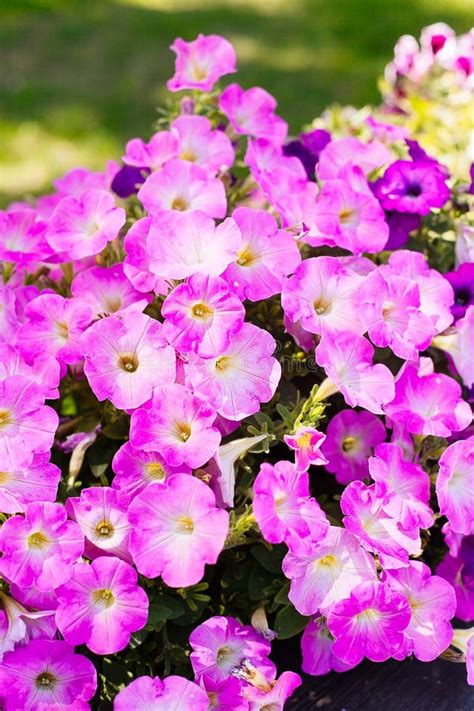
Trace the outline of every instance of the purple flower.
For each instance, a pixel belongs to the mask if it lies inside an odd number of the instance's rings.
[[[205,564],[215,564],[222,549],[228,532],[229,516],[227,512],[216,507],[215,496],[209,487],[197,478],[182,474],[175,474],[165,485],[153,484],[132,500],[129,509],[129,519],[133,528],[130,540],[130,551],[139,572],[152,579],[160,575],[165,583],[171,587],[186,587],[197,583],[203,578]]]
[[[0,568],[3,576],[20,586],[36,585],[42,590],[47,591],[58,587],[71,577],[74,563],[78,561],[84,550],[84,538],[78,524],[68,520],[65,508],[61,504],[48,502],[42,503],[37,502],[26,505],[25,516],[16,515],[4,522],[0,531],[0,548],[3,554],[0,563]]]
[[[211,91],[216,81],[221,77],[236,71],[236,57],[234,49],[228,41],[219,35],[207,35],[199,34],[195,40],[187,42],[178,37],[171,46],[172,51],[176,54],[175,75],[167,82],[167,88],[171,91],[179,91],[185,89],[196,89],[207,92]]]
[[[331,140],[331,135],[327,130],[317,129],[307,133],[302,133],[297,140],[289,141],[283,148],[283,155],[298,158],[304,166],[308,179],[314,180],[315,168],[321,152]]]
[[[308,624],[304,631],[301,641],[302,661],[302,671],[309,675],[319,676],[327,674],[331,671],[342,672],[349,670],[353,665],[346,664],[337,658],[333,652],[334,641],[331,636],[326,626],[324,619],[320,617],[312,619]]]
[[[457,553],[452,552],[447,554],[436,569],[436,574],[448,581],[454,588],[456,596],[456,617],[466,622],[471,622],[474,618],[474,535],[462,536]]]
[[[87,711],[90,707],[87,702],[94,695],[97,685],[97,676],[93,663],[84,656],[78,654],[64,641],[38,639],[23,647],[19,646],[13,651],[6,654],[0,665],[0,696],[5,706],[5,711],[15,711],[21,708],[31,711],[44,711],[48,709],[62,710],[68,708],[80,711]]]
[[[328,627],[335,640],[332,652],[343,662],[353,665],[358,664],[364,657],[377,662],[385,661],[399,650],[403,642],[403,632],[410,623],[411,615],[409,602],[405,596],[392,590],[388,585],[378,582],[364,582],[354,588],[348,598],[335,603],[330,610],[327,621]]]
[[[454,292],[454,303],[450,309],[456,322],[460,318],[464,317],[469,306],[474,305],[474,263],[467,262],[460,265],[456,271],[449,272],[443,275],[450,283]]]
[[[410,233],[418,229],[420,222],[420,216],[416,214],[393,211],[386,211],[385,216],[386,221],[389,227],[389,238],[384,248],[386,250],[395,250],[404,247],[409,238]]]
[[[173,382],[176,372],[174,349],[168,344],[162,332],[162,326],[159,322],[144,314],[126,311],[120,318],[115,316],[101,319],[88,328],[82,336],[80,343],[82,352],[85,358],[84,370],[92,390],[99,400],[109,399],[118,409],[130,409],[138,407],[150,399],[154,388],[164,381]]]
[[[335,475],[337,481],[341,484],[346,484],[352,481],[365,479],[368,475],[368,459],[377,445],[386,440],[386,430],[380,419],[371,413],[364,411],[357,412],[350,409],[345,409],[333,416],[328,424],[327,429],[326,439],[322,446],[322,452],[329,462],[324,467]]]
[[[430,161],[411,161],[399,160],[391,164],[382,177],[375,183],[374,190],[376,196],[384,209],[425,215],[429,213],[432,208],[441,208],[450,197],[450,191],[446,184],[446,175],[437,164]]]
[[[72,645],[86,644],[88,648],[97,654],[112,654],[126,648],[132,633],[141,629],[146,623],[148,615],[148,598],[144,590],[137,585],[137,574],[132,566],[115,557],[98,557],[89,565],[83,562],[75,564],[72,577],[57,590],[58,606],[55,617],[57,626],[65,640]]]
[[[182,677],[175,675],[170,675],[162,681],[157,677],[142,676],[134,680],[118,693],[114,700],[114,711],[151,711],[168,711],[173,708],[180,711],[209,711],[209,699],[205,691],[196,684]]]
[[[149,173],[148,169],[144,167],[137,167],[129,165],[124,165],[119,170],[114,177],[111,185],[111,189],[119,198],[126,198],[137,193]]]

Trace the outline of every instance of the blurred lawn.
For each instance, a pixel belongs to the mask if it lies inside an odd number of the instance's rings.
[[[333,101],[358,104],[377,100],[376,80],[391,55],[394,42],[403,33],[417,34],[424,25],[443,19],[461,33],[467,30],[472,20],[472,0],[0,0],[0,202],[46,190],[51,179],[76,164],[99,169],[109,157],[119,158],[124,141],[133,136],[151,134],[156,105],[164,98],[164,81],[172,75],[174,57],[167,47],[177,35],[189,40],[199,32],[224,34],[235,44],[239,59],[238,81],[247,87],[259,83],[277,96],[280,111],[295,131]]]

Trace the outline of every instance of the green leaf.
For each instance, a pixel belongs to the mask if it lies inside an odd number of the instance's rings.
[[[290,411],[285,406],[280,403],[276,404],[276,409],[283,421],[285,425],[289,430],[293,429],[294,419]]]
[[[250,551],[252,555],[260,564],[264,569],[272,573],[281,573],[282,561],[287,549],[283,545],[267,547],[263,545],[252,546],[251,551]]]
[[[310,618],[299,614],[292,605],[287,605],[277,614],[275,619],[274,628],[278,635],[278,639],[288,639],[300,633],[306,626]]]

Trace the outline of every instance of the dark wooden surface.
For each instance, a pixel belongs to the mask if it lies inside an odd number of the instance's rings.
[[[474,687],[468,687],[466,680],[466,669],[464,664],[450,662],[440,659],[428,664],[411,659],[403,662],[390,661],[382,664],[376,664],[366,661],[355,669],[343,674],[332,673],[322,677],[311,677],[303,675],[303,683],[286,706],[287,711],[474,711]]]

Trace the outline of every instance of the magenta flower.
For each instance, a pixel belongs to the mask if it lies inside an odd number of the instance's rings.
[[[411,619],[409,624],[403,632],[404,640],[403,644],[396,654],[396,658],[403,658],[413,653],[415,657],[425,662],[432,661],[445,651],[450,644],[453,636],[453,631],[449,620],[454,616],[456,608],[456,598],[453,588],[447,581],[436,575],[431,575],[430,569],[424,563],[417,561],[411,561],[409,567],[396,570],[386,570],[383,574],[383,580],[388,583],[391,589],[402,594],[408,599],[411,610]]]
[[[463,536],[457,552],[450,551],[436,568],[436,574],[448,581],[454,589],[456,597],[456,617],[466,622],[471,622],[474,618],[474,535]]]
[[[61,469],[49,461],[50,454],[46,452],[34,455],[30,464],[21,466],[9,471],[3,466],[0,475],[0,511],[10,514],[24,512],[27,505],[33,502],[47,501],[54,502],[56,498],[58,486],[61,476]]]
[[[300,322],[302,328],[311,333],[322,334],[326,332],[349,331],[361,334],[367,329],[361,321],[354,296],[362,280],[360,276],[345,268],[338,258],[322,256],[306,259],[296,268],[295,274],[284,283],[282,290],[282,306],[286,316],[293,322]]]
[[[71,518],[77,522],[86,540],[86,556],[94,559],[99,555],[114,555],[129,561],[128,542],[130,531],[130,527],[127,515],[129,496],[107,486],[84,488],[81,492],[80,497],[69,497],[66,502],[66,509]]]
[[[162,681],[157,677],[143,676],[136,679],[118,693],[114,700],[114,711],[151,711],[169,711],[173,709],[181,711],[209,711],[209,699],[205,691],[196,684],[180,676],[170,675]]]
[[[328,521],[315,499],[310,499],[308,473],[297,469],[292,463],[285,461],[279,461],[273,466],[268,463],[263,463],[253,485],[254,494],[253,509],[256,520],[264,538],[271,543],[280,543],[285,541],[292,550],[292,542],[295,538],[300,539],[311,535],[311,539],[317,541],[324,539],[329,527]]]
[[[15,711],[21,708],[30,711],[44,711],[48,709],[59,709],[73,708],[78,711],[87,711],[90,707],[87,702],[94,695],[97,685],[97,677],[95,668],[92,662],[84,656],[77,654],[66,642],[54,640],[37,639],[31,641],[25,646],[19,646],[13,651],[6,654],[0,665],[0,695],[7,711]]]
[[[133,447],[149,452],[159,451],[164,460],[171,466],[185,465],[194,468],[204,465],[216,452],[220,442],[221,436],[214,424],[216,412],[212,406],[193,394],[182,385],[174,384],[155,389],[150,403],[134,412],[131,419],[130,442]]]
[[[199,210],[210,217],[217,218],[225,217],[227,210],[227,203],[224,185],[219,179],[209,176],[204,169],[187,161],[176,158],[168,161],[161,169],[152,173],[145,181],[138,193],[138,198],[142,203],[147,211],[153,214],[165,210],[171,210],[177,212],[187,212],[191,210]]]
[[[301,426],[291,435],[284,435],[285,444],[291,449],[295,451],[295,466],[298,471],[307,471],[311,465],[327,465],[328,461],[322,452],[321,448],[327,436],[320,432],[313,427],[305,426]]]
[[[200,679],[200,685],[206,690],[211,708],[222,711],[248,711],[248,702],[243,696],[244,686],[238,678],[230,676],[220,682],[216,682],[208,676],[205,676]]]
[[[177,153],[178,157],[201,167],[208,172],[211,177],[222,171],[228,169],[234,164],[235,154],[232,143],[226,134],[220,130],[213,130],[211,122],[204,116],[192,115],[188,116],[180,116],[171,123],[171,133],[176,136],[178,147]]]
[[[259,138],[263,138],[279,145],[283,144],[286,139],[288,127],[285,121],[275,114],[277,103],[274,97],[260,87],[255,87],[245,90],[236,83],[228,86],[222,93],[219,100],[219,107],[221,111],[228,119],[232,127],[237,133]]]
[[[467,439],[456,441],[445,449],[439,460],[439,470],[436,481],[436,492],[441,513],[447,517],[452,531],[466,535],[474,533],[474,436]]]
[[[58,424],[58,414],[50,407],[44,405],[44,395],[41,389],[37,384],[23,376],[17,375],[0,380],[0,458],[2,468],[11,471],[31,463],[33,455],[48,452],[52,446],[56,429]]]
[[[117,237],[125,222],[125,209],[116,206],[113,196],[106,190],[87,190],[78,197],[68,196],[62,199],[53,212],[46,234],[46,238],[51,247],[60,253],[68,253],[64,261],[79,259],[100,253],[108,243]]]
[[[454,364],[455,369],[461,377],[465,385],[469,388],[474,387],[474,362],[472,355],[474,348],[474,306],[469,306],[464,317],[460,319],[456,322],[455,329],[443,335],[439,335],[433,340],[432,345],[446,352]]]
[[[43,352],[29,358],[29,363],[24,359],[19,348],[5,343],[0,343],[0,379],[3,380],[11,376],[18,375],[26,377],[29,381],[34,381],[42,390],[46,400],[59,398],[58,388],[60,380],[60,366],[57,360],[51,358],[50,354]]]
[[[16,515],[4,522],[0,531],[0,547],[3,553],[0,564],[2,575],[19,586],[37,585],[42,591],[56,588],[68,580],[72,576],[73,566],[82,554],[84,547],[84,539],[80,529],[76,523],[68,520],[65,508],[60,504],[47,502],[43,503],[34,502],[27,505],[25,509],[25,517]]]
[[[204,358],[211,358],[221,355],[228,347],[233,337],[243,325],[245,310],[239,298],[232,294],[226,282],[218,277],[211,277],[201,274],[194,274],[184,283],[177,286],[168,296],[162,305],[161,314],[165,319],[163,332],[169,342],[182,353],[195,353]]]
[[[28,361],[44,353],[54,357],[62,364],[73,364],[81,361],[81,353],[79,345],[79,337],[90,323],[93,316],[90,306],[78,299],[66,299],[58,294],[48,293],[43,293],[29,302],[25,309],[25,323],[19,328],[16,339],[18,347]]]
[[[236,71],[236,55],[233,47],[227,40],[218,35],[207,35],[199,34],[195,40],[187,42],[180,38],[176,38],[171,48],[176,55],[175,75],[167,82],[167,88],[171,91],[179,91],[185,89],[198,89],[206,92],[211,91],[217,80],[226,75]]]
[[[454,319],[457,320],[464,317],[469,306],[474,306],[474,263],[469,262],[464,264],[460,264],[456,270],[443,274],[444,278],[448,280],[452,287],[454,292],[454,303],[451,308]]]
[[[142,294],[134,288],[124,273],[123,265],[119,263],[109,268],[99,267],[92,267],[81,272],[75,276],[71,286],[72,295],[84,304],[89,305],[94,319],[112,314],[120,314],[130,311],[143,311],[151,300],[150,296]]]
[[[335,475],[337,481],[341,484],[346,484],[351,481],[365,479],[368,475],[368,459],[377,445],[385,441],[386,435],[385,427],[379,418],[369,412],[363,411],[357,412],[350,409],[345,409],[334,415],[328,423],[326,437],[321,448],[322,453],[328,460],[325,468]]]
[[[2,237],[0,244],[0,260],[13,262],[22,267],[38,261],[44,261],[52,255],[52,249],[45,240],[46,222],[39,220],[37,212],[33,209],[12,209],[5,211],[0,211],[0,233]]]
[[[112,461],[112,468],[115,474],[112,483],[112,487],[132,498],[140,493],[151,484],[156,482],[164,484],[174,473],[182,473],[191,474],[191,469],[183,464],[175,467],[168,464],[158,452],[140,450],[133,448],[130,442],[126,442],[116,453]]]
[[[161,214],[159,220],[152,224],[148,235],[147,242],[150,258],[150,271],[166,279],[183,279],[198,273],[218,277],[235,258],[241,243],[241,233],[234,220],[229,218],[216,227],[215,222],[200,210],[181,214],[177,213]]]
[[[363,337],[348,331],[340,331],[335,338],[328,334],[324,336],[316,349],[316,362],[323,367],[330,382],[334,388],[342,393],[347,404],[352,407],[359,406],[364,408],[375,414],[383,414],[383,407],[393,400],[395,390],[393,377],[387,367],[382,364],[371,364],[374,350],[370,343]]]
[[[374,481],[382,485],[380,493],[383,498],[382,508],[388,515],[397,520],[404,531],[409,531],[419,527],[427,529],[434,525],[433,512],[429,506],[430,492],[430,480],[428,474],[418,465],[406,460],[402,449],[398,444],[388,443],[378,444],[374,456],[369,459],[369,467],[370,475]]]
[[[381,270],[375,270],[366,277],[355,295],[355,299],[362,314],[363,319],[368,325],[368,334],[374,344],[380,347],[389,346],[397,357],[407,360],[416,360],[419,352],[428,347],[435,332],[434,325],[430,317],[420,311],[420,297],[419,288],[415,281],[410,279],[385,273]]]
[[[302,662],[302,671],[309,675],[319,676],[327,674],[331,671],[342,672],[349,670],[352,665],[345,664],[334,655],[333,650],[334,642],[325,624],[323,618],[315,618],[310,621],[305,629],[301,640]]]
[[[276,346],[275,340],[268,332],[250,323],[244,323],[238,333],[234,334],[229,345],[218,358],[193,360],[186,371],[186,376],[198,396],[211,403],[222,416],[230,420],[240,420],[260,410],[260,403],[270,401],[277,388],[281,375],[281,365],[272,355]]]
[[[324,185],[317,199],[314,212],[314,223],[320,235],[324,235],[324,242],[345,249],[357,255],[367,252],[374,253],[383,249],[389,237],[389,230],[383,210],[371,191],[359,168],[353,167],[342,172],[339,178],[328,180]]]
[[[408,555],[417,555],[421,553],[421,543],[419,535],[419,528],[415,526],[406,531],[402,528],[397,519],[391,517],[384,508],[385,496],[385,490],[377,485],[367,486],[360,481],[353,481],[345,489],[342,495],[340,504],[344,515],[343,522],[346,529],[359,538],[361,545],[369,551],[380,554],[382,565],[390,564],[393,568],[408,565]]]
[[[395,383],[395,397],[385,408],[387,415],[393,420],[400,423],[411,433],[444,437],[448,436],[454,431],[459,431],[464,429],[471,423],[472,417],[471,409],[467,402],[462,400],[460,386],[455,380],[445,375],[432,372],[432,365],[424,364],[423,370],[418,371],[414,365],[407,363],[402,370]]]
[[[91,564],[79,563],[74,566],[72,578],[57,590],[58,606],[55,617],[57,626],[67,643],[75,646],[84,644],[96,654],[111,654],[126,648],[132,633],[141,629],[146,623],[148,615],[148,599],[146,593],[137,583],[137,574],[132,566],[115,557],[98,557]]]
[[[130,551],[139,572],[150,578],[161,576],[164,582],[171,587],[186,587],[198,583],[204,575],[205,564],[215,564],[222,549],[228,532],[229,516],[225,510],[216,508],[215,497],[210,488],[199,479],[183,474],[175,474],[165,485],[153,484],[132,500],[129,509],[129,519],[133,528],[130,540]]]
[[[242,234],[242,243],[237,253],[235,261],[228,266],[223,275],[231,288],[241,299],[248,299],[252,301],[258,301],[272,296],[280,292],[284,277],[294,271],[301,259],[298,248],[292,236],[283,230],[279,230],[275,218],[264,210],[257,210],[239,206],[232,215]]]
[[[402,212],[417,213],[421,215],[427,215],[432,208],[441,208],[450,197],[450,191],[446,184],[446,175],[435,161],[414,161],[398,160],[389,166],[382,177],[375,184],[374,192],[384,209]]]
[[[343,662],[353,665],[358,664],[364,657],[377,662],[385,661],[399,650],[403,642],[403,632],[410,623],[411,615],[409,602],[405,596],[392,590],[387,584],[376,582],[364,582],[354,588],[348,597],[335,603],[329,612],[327,623],[329,629],[335,640],[332,652]]]
[[[286,702],[296,689],[301,685],[302,681],[300,676],[294,672],[286,671],[274,682],[269,690],[265,691],[253,686],[244,687],[244,695],[249,703],[249,711],[264,711],[269,708],[273,711],[283,711]]]
[[[249,663],[267,677],[273,678],[275,674],[275,668],[272,662],[268,659],[271,649],[270,643],[261,636],[252,627],[242,625],[233,617],[214,616],[202,623],[193,630],[189,638],[189,642],[193,650],[190,656],[192,666],[197,679],[209,680],[219,683],[230,677],[234,672],[239,670],[245,663]]]
[[[340,527],[330,526],[326,537],[322,540],[315,542],[310,539],[302,540],[300,548],[288,553],[283,560],[283,573],[292,581],[288,597],[298,611],[304,615],[312,615],[318,612],[325,615],[327,611],[337,600],[349,595],[352,589],[361,582],[374,580],[376,576],[373,558],[363,549],[356,538],[346,530]]]
[[[378,140],[371,141],[365,144],[355,137],[348,137],[330,141],[320,154],[317,169],[318,178],[323,181],[338,178],[343,168],[357,166],[367,176],[375,170],[393,161],[393,156],[386,146]]]
[[[97,321],[83,334],[80,344],[85,359],[84,370],[94,394],[100,400],[109,399],[119,409],[130,409],[138,407],[150,399],[154,388],[164,381],[173,382],[176,372],[174,349],[168,345],[159,322],[144,314],[131,312],[126,312],[120,318],[113,316]]]
[[[153,135],[148,143],[139,138],[135,138],[128,141],[122,159],[126,165],[142,170],[142,183],[150,170],[159,170],[169,160],[178,156],[179,152],[178,138],[170,131],[159,131]]]
[[[126,253],[123,265],[124,274],[136,290],[142,293],[146,292],[155,291],[160,294],[166,294],[169,289],[169,285],[166,281],[151,273],[149,268],[150,264],[150,256],[147,244],[148,235],[153,222],[152,217],[146,217],[136,221],[130,228],[124,239],[124,248]]]

